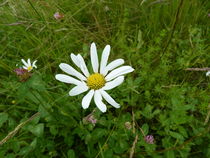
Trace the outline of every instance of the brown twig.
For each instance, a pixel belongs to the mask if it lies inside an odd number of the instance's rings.
[[[161,88],[169,88],[181,86],[182,85],[171,85],[165,86],[167,85],[163,86],[165,85],[161,86]]]
[[[131,131],[135,134],[136,133],[135,139],[134,139],[131,149],[129,158],[133,158],[135,150],[136,144],[138,140],[138,136],[139,137],[137,133],[136,132],[135,127],[135,115],[133,111],[133,108],[132,110],[132,127],[133,131]]]
[[[20,21],[22,22],[18,22],[6,24],[5,25],[9,26],[13,26],[20,25],[26,23],[26,21]]]
[[[133,158],[136,144],[138,140],[138,133],[135,137],[135,140],[134,141],[131,149],[129,158]]]
[[[142,128],[140,126],[139,128],[143,136],[144,138],[145,136],[145,134]]]
[[[161,3],[165,3],[168,4],[170,3],[166,1],[168,0],[157,0],[152,2],[148,5],[149,7],[155,4]]]
[[[132,108],[132,132],[135,133],[135,116]]]
[[[3,139],[0,141],[0,146],[1,146],[14,136],[23,126],[32,120],[40,114],[38,111],[37,113],[36,113],[30,117],[30,118],[25,121],[21,123],[12,131]]]
[[[208,106],[208,113],[205,120],[204,124],[205,126],[208,122],[210,117],[210,103]]]
[[[210,71],[210,68],[206,67],[204,68],[188,68],[184,70],[191,71]]]

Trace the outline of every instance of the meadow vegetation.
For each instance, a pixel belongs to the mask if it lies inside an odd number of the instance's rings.
[[[205,158],[210,157],[210,122],[208,117],[210,113],[210,87],[209,83],[210,79],[203,71],[186,71],[187,68],[201,68],[210,66],[209,34],[210,18],[209,12],[210,2],[206,0],[78,0],[1,0],[0,5],[0,145],[0,157],[11,158],[21,157],[30,158],[54,158],[58,157],[65,158],[142,158],[146,157],[163,158],[176,158],[180,157]],[[55,80],[55,75],[62,72],[58,66],[61,62],[73,65],[70,59],[70,53],[80,54],[84,57],[87,65],[91,68],[89,47],[92,42],[95,42],[100,56],[103,49],[107,44],[111,44],[111,52],[109,61],[119,58],[125,59],[126,65],[130,65],[136,70],[127,75],[122,85],[108,92],[122,106],[117,110],[107,103],[108,109],[106,113],[99,112],[93,101],[87,110],[82,109],[81,102],[84,94],[73,97],[68,96],[68,92],[73,86],[69,84],[65,84]],[[22,65],[21,59],[28,59],[37,60],[37,69],[33,69],[33,75],[26,81],[22,83],[13,70]],[[86,118],[91,113],[98,122],[94,123],[88,122]],[[143,138],[148,135],[153,135],[154,143],[149,143]],[[61,13],[65,16],[56,20],[53,15],[57,12]]]

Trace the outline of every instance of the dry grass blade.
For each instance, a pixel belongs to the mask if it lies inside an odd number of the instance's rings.
[[[1,146],[14,136],[23,126],[35,118],[41,113],[38,112],[36,113],[30,117],[30,118],[25,121],[21,123],[12,131],[3,139],[0,141],[0,146]]]
[[[208,113],[205,120],[204,125],[206,125],[208,123],[210,115],[210,105],[209,103],[208,109]]]
[[[191,71],[210,71],[210,68],[206,67],[207,68],[188,68],[184,70]]]
[[[135,147],[138,140],[138,134],[137,134],[134,141],[131,149],[129,158],[133,158],[135,150]]]
[[[137,133],[133,142],[132,147],[131,149],[129,158],[133,158],[135,150],[136,144],[138,140],[138,136],[139,137]],[[133,111],[133,108],[132,111],[132,118],[133,124],[132,122],[133,126],[132,124],[133,128],[132,126],[133,130],[132,132],[135,134],[136,133],[135,126],[135,115]]]

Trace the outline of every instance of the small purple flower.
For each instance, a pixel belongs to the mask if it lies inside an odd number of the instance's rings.
[[[154,137],[152,135],[148,135],[144,137],[145,142],[149,144],[154,144]]]
[[[17,68],[13,71],[17,74],[15,75],[21,76],[28,72],[28,71],[22,68]]]
[[[210,13],[208,13],[208,17],[210,17]]]
[[[63,19],[64,18],[64,14],[57,12],[54,14],[54,18],[57,20]]]
[[[94,125],[94,127],[97,122],[97,118],[96,120],[94,116],[92,113],[90,114],[84,118],[84,121],[88,122]]]
[[[32,76],[31,72],[27,72],[29,71],[23,68],[16,68],[14,71],[20,80],[21,82],[25,82],[26,81]]]
[[[98,122],[97,121],[92,114],[91,116],[87,118],[88,121],[94,125]]]

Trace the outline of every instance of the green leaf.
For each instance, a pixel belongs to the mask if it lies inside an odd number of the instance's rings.
[[[160,109],[156,109],[152,114],[153,116],[158,114],[162,111]]]
[[[140,30],[138,31],[138,35],[137,42],[138,40],[137,49],[140,49],[142,46],[144,42],[142,38],[142,31]]]
[[[11,153],[10,153],[6,155],[6,158],[15,158],[16,157],[15,154]]]
[[[15,138],[13,138],[13,140],[9,145],[11,149],[15,152],[18,152],[20,149],[20,145],[21,143]]]
[[[106,135],[106,130],[101,128],[97,128],[99,129],[95,129],[91,135],[95,136],[92,138],[98,139],[105,135]]]
[[[6,113],[0,113],[0,128],[8,119],[8,114]]]
[[[147,135],[149,131],[149,127],[148,124],[143,124],[142,129],[143,130],[145,135]]]
[[[32,149],[36,149],[35,148],[37,144],[37,138],[35,138],[31,143],[30,145]]]
[[[71,135],[67,134],[69,135],[65,137],[64,141],[67,146],[68,144],[68,147],[71,147],[72,146],[74,142],[74,138],[73,135]]]
[[[175,155],[173,150],[170,150],[166,152],[166,157],[169,158],[175,158]]]
[[[46,110],[47,109],[42,106],[44,105],[39,105],[38,112],[40,112],[41,115],[39,116],[47,118],[45,117],[49,116],[49,112]]]
[[[149,119],[152,119],[153,117],[161,112],[159,109],[156,109],[153,113],[152,111],[154,107],[149,104],[148,103],[142,112],[141,110],[141,114],[145,117]]]
[[[24,155],[28,154],[31,150],[31,146],[26,146],[22,148],[18,154],[20,155]]]
[[[178,129],[181,134],[185,137],[189,137],[188,136],[187,132],[185,128],[181,126],[179,126]]]
[[[57,135],[58,131],[56,127],[57,126],[49,126],[50,130],[50,133],[53,135]]]
[[[183,140],[184,139],[182,135],[176,132],[169,131],[170,136],[171,136],[177,139]]]
[[[68,150],[67,154],[68,158],[75,158],[75,154],[74,150],[70,149],[71,150]]]
[[[108,149],[110,150],[105,150],[103,154],[105,158],[109,158],[113,157],[113,153],[112,149]]]
[[[44,129],[44,125],[45,124],[41,123],[40,124],[32,126],[30,126],[30,131],[35,135],[38,137],[41,137],[43,135]]]
[[[114,148],[115,153],[120,154],[121,154],[126,151],[128,147],[128,143],[124,140],[123,139],[119,139],[116,143],[115,147]]]
[[[47,88],[45,88],[45,84],[42,80],[41,76],[37,74],[34,74],[27,83],[29,87],[35,90],[43,91]]]

